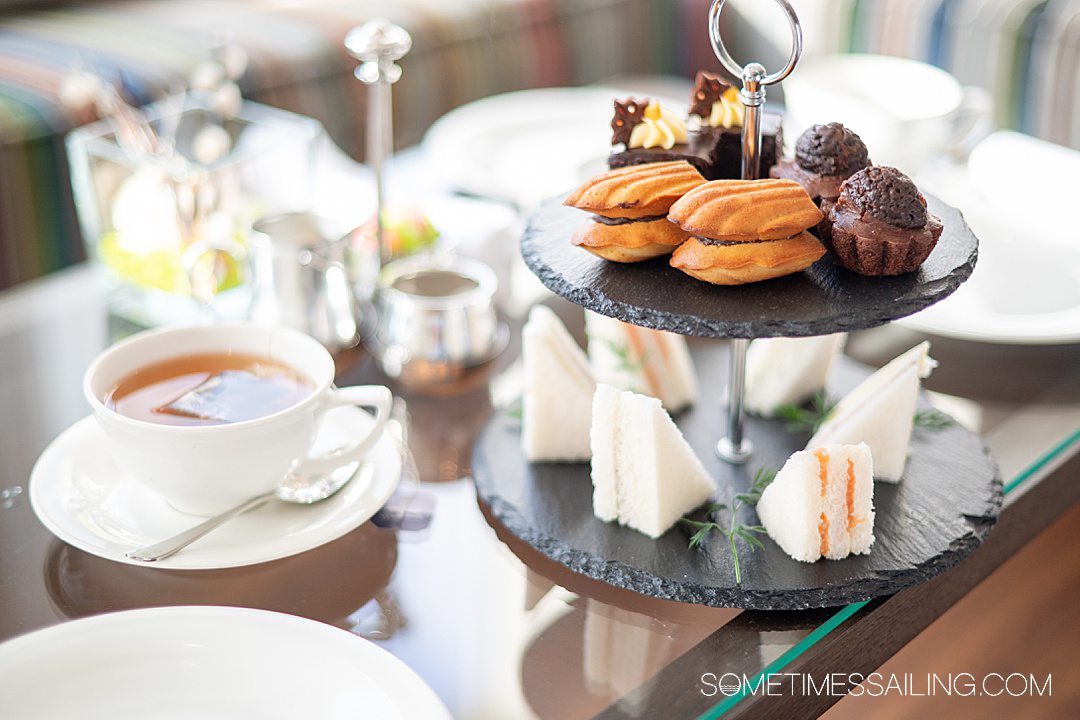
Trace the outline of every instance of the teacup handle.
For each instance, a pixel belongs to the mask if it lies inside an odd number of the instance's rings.
[[[369,386],[354,386],[332,389],[320,412],[320,416],[334,407],[345,406],[368,407],[374,410],[374,423],[365,437],[350,447],[336,450],[318,457],[310,457],[300,462],[292,472],[302,474],[327,474],[351,462],[362,460],[380,439],[391,410],[392,402],[392,395],[389,389],[383,386],[373,385]]]
[[[948,147],[956,157],[965,161],[976,145],[994,130],[994,100],[990,92],[979,86],[963,86],[962,90],[963,94],[961,103],[956,114]]]

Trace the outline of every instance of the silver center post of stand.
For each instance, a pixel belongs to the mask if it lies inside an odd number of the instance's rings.
[[[740,99],[745,107],[742,132],[742,154],[741,173],[742,179],[757,179],[760,175],[760,150],[762,142],[761,108],[764,103],[766,86],[780,82],[795,68],[802,53],[802,29],[794,10],[787,0],[776,0],[787,16],[793,37],[791,54],[785,68],[771,75],[759,63],[749,63],[744,67],[739,65],[728,52],[721,37],[719,19],[725,0],[714,0],[709,17],[710,40],[715,54],[728,71],[742,80]],[[731,360],[728,391],[728,412],[727,435],[718,442],[716,451],[723,460],[733,464],[744,464],[752,456],[752,444],[744,436],[744,403],[746,356],[749,340],[744,338],[731,339]]]
[[[408,31],[383,19],[375,19],[353,29],[346,36],[344,44],[349,53],[363,63],[354,70],[355,77],[372,88],[368,98],[366,156],[374,174],[376,197],[376,233],[381,267],[391,259],[390,249],[383,239],[383,215],[385,196],[383,164],[393,151],[393,135],[391,86],[401,77],[401,68],[395,63],[409,52],[412,41]]]

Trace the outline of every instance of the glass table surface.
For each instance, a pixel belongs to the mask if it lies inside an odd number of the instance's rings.
[[[840,608],[773,613],[699,607],[648,598],[579,576],[514,539],[480,504],[468,475],[471,444],[492,410],[492,395],[517,372],[515,342],[493,367],[464,378],[443,396],[429,397],[394,388],[406,401],[410,415],[409,442],[419,472],[418,490],[435,498],[432,524],[424,530],[384,529],[368,523],[329,544],[296,556],[249,567],[207,571],[171,571],[122,565],[85,553],[54,538],[32,513],[26,488],[33,463],[52,438],[89,412],[81,393],[81,373],[110,337],[99,282],[92,270],[78,267],[0,296],[0,641],[74,618],[138,607],[193,604],[246,606],[288,612],[344,628],[389,650],[424,677],[457,718],[732,717],[777,712],[776,700],[748,695],[745,687],[726,696],[703,681],[704,673],[745,675],[826,669],[834,651],[856,652],[857,661],[871,670],[928,623],[901,630],[891,626],[884,650],[861,649],[858,631],[880,621],[892,603],[924,602],[917,587],[894,596]],[[1000,464],[1007,491],[1002,521],[978,553],[932,582],[943,602],[960,596],[1077,499],[1073,483],[1080,444],[1080,346],[1020,347],[976,344],[932,338],[939,368],[925,383],[937,405],[983,436]],[[846,353],[868,364],[878,366],[923,337],[896,325],[852,335]],[[386,382],[362,350],[339,356],[339,384]],[[581,333],[580,310],[552,299],[575,333]],[[1041,492],[1038,515],[1024,505],[1024,497]]]

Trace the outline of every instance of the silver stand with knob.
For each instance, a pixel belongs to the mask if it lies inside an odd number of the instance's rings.
[[[384,19],[375,19],[353,29],[347,34],[344,43],[346,50],[361,62],[354,72],[357,79],[371,87],[367,110],[367,159],[374,172],[376,192],[376,226],[380,267],[388,262],[391,256],[383,236],[383,214],[385,198],[383,171],[385,161],[393,152],[392,104],[391,87],[401,77],[401,68],[395,63],[408,53],[412,45],[411,37],[406,30]]]
[[[726,0],[714,0],[709,15],[709,30],[712,47],[717,57],[728,71],[742,80],[740,99],[745,107],[742,132],[742,155],[741,174],[743,179],[756,179],[761,176],[760,151],[762,141],[761,120],[761,109],[765,101],[766,87],[781,81],[793,71],[801,57],[803,45],[802,28],[794,10],[787,0],[775,0],[785,13],[792,32],[792,50],[784,69],[770,74],[760,63],[749,63],[745,66],[739,65],[728,52],[721,37],[719,19]],[[728,412],[727,435],[718,442],[716,452],[724,460],[733,464],[745,464],[752,456],[752,444],[744,435],[744,402],[746,355],[749,339],[735,337],[731,342],[731,360],[728,391]]]

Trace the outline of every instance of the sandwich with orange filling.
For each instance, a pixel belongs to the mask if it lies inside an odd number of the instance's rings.
[[[850,555],[868,553],[874,541],[873,480],[873,463],[870,448],[862,443],[855,445],[832,445],[794,453],[762,494],[756,508],[761,522],[772,539],[790,556],[799,561],[814,562],[821,558],[842,559]]]

